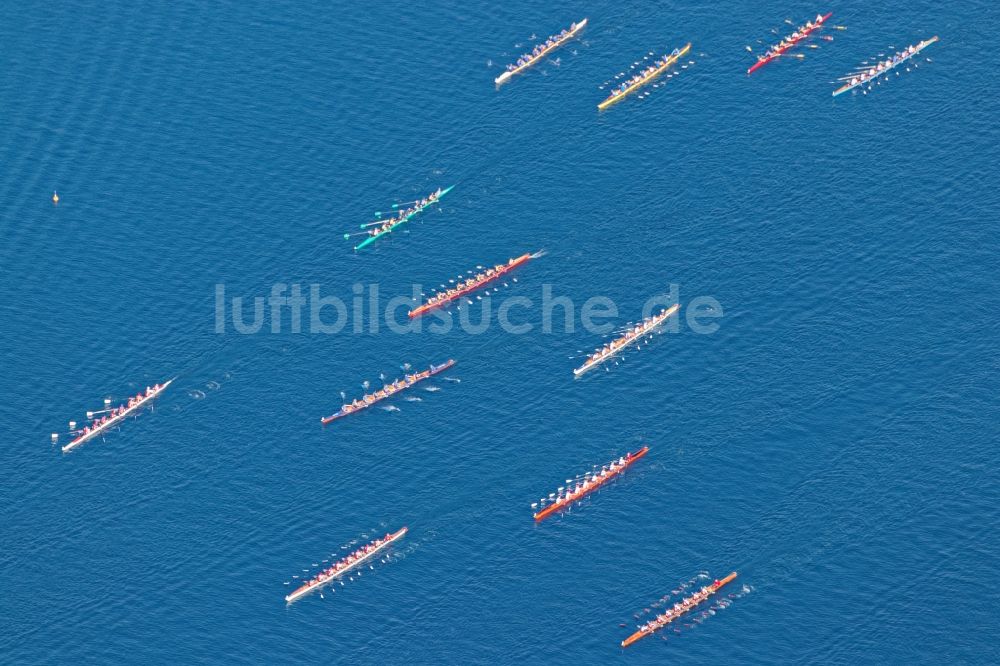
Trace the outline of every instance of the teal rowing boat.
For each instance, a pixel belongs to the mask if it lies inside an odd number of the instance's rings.
[[[432,199],[422,206],[417,207],[403,217],[397,220],[392,225],[376,234],[371,235],[359,244],[354,247],[355,252],[369,245],[386,234],[390,233],[395,229],[405,223],[428,207],[436,203],[445,195],[453,189],[454,185],[443,190],[439,190],[435,193],[431,195]]]

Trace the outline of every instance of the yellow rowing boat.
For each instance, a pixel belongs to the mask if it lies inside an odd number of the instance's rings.
[[[621,100],[645,85],[663,73],[667,69],[688,53],[691,47],[691,43],[689,43],[680,50],[667,57],[660,66],[629,85],[624,89],[611,95],[597,106],[599,110],[604,110]]]

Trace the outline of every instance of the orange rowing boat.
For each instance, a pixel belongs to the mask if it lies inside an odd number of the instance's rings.
[[[626,647],[664,627],[683,615],[689,612],[715,594],[724,586],[734,580],[737,576],[737,572],[733,572],[721,580],[716,580],[710,585],[704,587],[694,594],[679,602],[664,613],[659,615],[641,627],[621,643],[622,648]]]
[[[500,278],[534,257],[535,255],[525,254],[519,257],[510,259],[505,263],[497,265],[482,272],[471,278],[463,279],[454,287],[445,291],[437,293],[431,297],[423,304],[408,313],[408,317],[412,319],[436,308],[441,307],[474,291]]]
[[[540,521],[562,508],[567,506],[589,494],[619,475],[636,461],[644,456],[649,450],[648,445],[607,465],[599,472],[588,473],[572,488],[560,488],[555,501],[534,514],[534,520]]]

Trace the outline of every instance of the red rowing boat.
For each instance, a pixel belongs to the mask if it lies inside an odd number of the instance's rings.
[[[647,445],[639,450],[628,454],[624,457],[605,466],[601,471],[587,474],[572,488],[561,488],[555,501],[534,514],[534,520],[540,521],[562,508],[571,504],[597,489],[619,475],[635,462],[646,454],[649,449]]]
[[[765,55],[760,57],[756,63],[747,70],[748,75],[780,56],[799,43],[804,40],[813,32],[818,29],[832,16],[832,12],[822,16],[818,16],[815,23],[808,27],[800,28],[797,32],[792,34],[797,36],[787,38],[788,42],[782,41],[783,46],[769,50]]]
[[[343,405],[339,411],[330,416],[321,418],[321,423],[325,425],[349,414],[361,411],[397,393],[441,372],[451,367],[457,362],[450,358],[446,363],[435,366],[431,365],[429,369],[411,375],[407,375],[402,379],[398,379],[379,390],[366,395],[359,399]]]
[[[409,318],[415,318],[435,308],[440,307],[478,289],[512,271],[522,264],[534,257],[530,254],[525,254],[519,257],[509,259],[507,263],[498,265],[463,281],[458,283],[454,288],[435,294],[424,304],[412,310],[408,314]]]
[[[659,629],[669,624],[681,616],[692,610],[713,595],[720,589],[737,577],[737,573],[733,572],[723,579],[714,581],[711,585],[707,585],[697,592],[678,603],[664,613],[659,615],[641,627],[621,643],[622,648],[627,647],[640,639],[653,633]]]

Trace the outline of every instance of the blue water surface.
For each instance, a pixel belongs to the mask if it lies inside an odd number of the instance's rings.
[[[998,474],[998,145],[993,2],[688,2],[332,3],[248,0],[235,2],[68,2],[9,5],[0,26],[0,273],[3,277],[0,417],[8,432],[0,452],[0,661],[7,663],[726,663],[998,663]],[[485,332],[293,334],[287,312],[279,332],[216,333],[216,284],[231,297],[266,297],[275,283],[311,285],[350,301],[353,286],[377,284],[384,301],[476,267],[544,249],[496,294],[533,299],[511,316],[533,329],[517,336],[492,325]],[[616,327],[638,319],[649,297],[674,292],[685,309],[696,296],[714,297],[724,313],[714,334],[698,334],[685,322],[608,367],[574,381],[571,369],[608,337],[581,328],[542,330],[542,285],[579,306],[598,294],[617,304]],[[405,525],[411,530],[388,559],[344,585],[285,607],[292,579],[345,546]],[[658,599],[686,582],[740,572],[713,610],[624,650],[618,646]],[[49,439],[90,409],[174,376],[178,378],[152,411],[66,456]],[[536,525],[529,506],[576,474],[647,443],[651,452],[622,479],[563,514]],[[660,55],[691,40],[693,48],[679,74],[601,114],[602,84],[649,54]],[[389,204],[454,184],[453,193],[402,231],[357,255],[343,236]],[[919,66],[868,93],[830,97],[838,79],[864,60],[938,34]],[[318,420],[381,380],[451,358],[455,369],[387,405],[322,428]],[[751,54],[821,10],[846,28],[746,77]],[[492,80],[534,41],[587,16],[584,35],[498,91]]]

